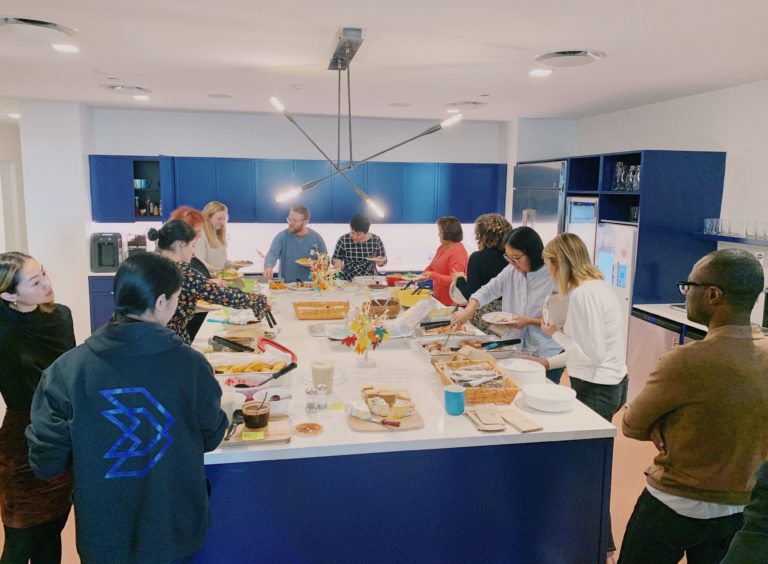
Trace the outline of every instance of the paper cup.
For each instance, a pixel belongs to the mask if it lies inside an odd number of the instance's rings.
[[[465,408],[465,388],[457,385],[449,385],[444,388],[445,408],[447,413],[451,415],[463,415]]]

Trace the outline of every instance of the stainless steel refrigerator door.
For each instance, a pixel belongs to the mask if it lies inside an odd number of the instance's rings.
[[[513,188],[564,189],[566,173],[567,161],[551,161],[549,162],[522,164],[516,165],[514,169],[513,184]]]
[[[562,225],[564,192],[556,189],[514,189],[513,193],[512,212],[512,222],[513,228],[526,225],[536,230],[545,244],[552,239],[561,231]]]

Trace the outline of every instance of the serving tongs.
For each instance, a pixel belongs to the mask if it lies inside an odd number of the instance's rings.
[[[489,342],[482,345],[481,349],[486,351],[491,350],[495,350],[502,347],[512,345],[521,344],[521,338],[517,338],[515,339],[511,339],[495,341]]]
[[[249,346],[241,344],[219,336],[213,336],[212,339],[213,342],[220,344],[228,348],[237,352],[255,352],[255,349]]]

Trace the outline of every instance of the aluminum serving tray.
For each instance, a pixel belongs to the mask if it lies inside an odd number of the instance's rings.
[[[424,344],[439,342],[444,342],[446,338],[445,334],[432,336],[421,337],[414,339],[414,345],[418,349],[431,360],[446,360],[456,351],[446,351],[434,353],[424,348]],[[463,341],[474,340],[485,342],[493,342],[500,339],[494,335],[479,334],[481,335],[463,335],[451,336],[447,343],[447,347],[451,348],[460,347]],[[519,345],[509,345],[507,346],[485,352],[490,353],[495,359],[504,359],[515,355]]]
[[[471,332],[471,334],[456,334],[452,336],[471,338],[475,336],[486,336],[486,334],[471,323],[465,323]],[[415,329],[415,337],[436,337],[444,339],[448,337],[448,333],[441,333],[434,335],[427,334],[425,328],[420,326]]]

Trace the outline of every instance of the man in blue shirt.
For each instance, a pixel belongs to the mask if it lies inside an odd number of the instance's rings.
[[[291,207],[287,218],[288,228],[277,234],[272,242],[264,262],[264,274],[268,279],[272,278],[274,266],[279,261],[279,272],[285,282],[304,281],[310,279],[310,271],[308,266],[299,265],[295,261],[302,258],[313,258],[311,253],[327,253],[326,245],[321,235],[307,226],[310,219],[310,210],[304,206],[297,205]]]

